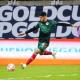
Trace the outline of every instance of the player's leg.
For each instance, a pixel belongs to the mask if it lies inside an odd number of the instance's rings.
[[[52,55],[54,59],[55,57],[56,59],[56,53],[49,51],[45,50],[43,53],[43,55]]]
[[[47,51],[46,48],[48,47],[48,43],[42,43],[40,42],[38,46],[38,47],[42,52],[39,54],[44,55],[52,55],[54,59],[55,57],[56,59],[55,55],[57,54],[50,51]]]
[[[22,62],[21,66],[23,69],[33,61],[36,57],[39,52],[40,54],[40,50],[38,49],[36,50],[35,50],[31,57],[26,61],[26,64],[23,64]]]
[[[40,54],[40,50],[38,49],[36,50],[35,50],[31,57],[27,60],[26,64],[29,65],[36,57],[39,52]]]

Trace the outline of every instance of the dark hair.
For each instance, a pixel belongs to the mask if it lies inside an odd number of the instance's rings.
[[[41,12],[40,16],[47,16],[46,12]]]

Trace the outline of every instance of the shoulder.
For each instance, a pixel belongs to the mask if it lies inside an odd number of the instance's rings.
[[[48,22],[52,22],[52,20],[48,20]]]
[[[40,20],[36,25],[36,26],[38,29],[41,23]]]
[[[58,21],[52,20],[47,20],[50,22],[56,22]]]
[[[48,21],[46,22],[51,24],[52,22],[52,20],[46,20]]]
[[[42,24],[41,23],[40,20],[37,24],[38,25]]]
[[[53,20],[49,20],[48,19],[49,23],[55,24],[59,23],[57,21]]]

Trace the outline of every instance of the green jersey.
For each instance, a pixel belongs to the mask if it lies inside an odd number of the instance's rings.
[[[57,22],[56,22],[52,20],[48,20],[47,22],[40,22],[35,26],[38,28],[40,28],[39,35],[39,42],[44,42],[49,43],[51,31],[52,31],[52,28],[56,26]]]

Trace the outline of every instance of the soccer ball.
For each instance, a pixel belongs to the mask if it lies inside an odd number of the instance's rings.
[[[12,64],[8,64],[7,66],[7,70],[10,71],[14,71],[15,69],[15,65],[11,63]]]

